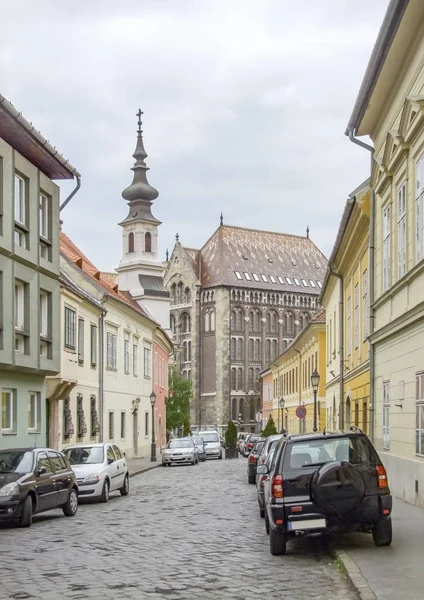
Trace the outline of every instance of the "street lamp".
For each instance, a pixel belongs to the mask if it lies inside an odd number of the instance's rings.
[[[279,400],[279,430],[280,432],[283,427],[283,412],[285,404],[285,400],[282,396]],[[281,417],[280,415],[281,412]]]
[[[320,376],[316,369],[312,373],[311,377],[311,381],[314,397],[314,412],[313,427],[313,431],[316,432],[317,430],[317,393],[319,385],[320,377]]]
[[[156,400],[156,395],[154,391],[153,390],[150,396],[150,400],[152,408],[152,433],[151,454],[151,460],[152,462],[156,462],[156,451],[155,430],[154,408]]]

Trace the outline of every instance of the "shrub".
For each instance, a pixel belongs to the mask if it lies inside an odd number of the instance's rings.
[[[183,436],[185,437],[190,436],[191,432],[191,425],[190,420],[188,417],[184,420],[183,429]]]
[[[228,423],[227,428],[225,434],[225,444],[226,448],[235,448],[237,443],[237,428],[233,421],[231,419]]]
[[[272,416],[270,416],[266,426],[263,431],[261,435],[265,438],[271,435],[273,435],[277,434],[277,430],[274,422]]]

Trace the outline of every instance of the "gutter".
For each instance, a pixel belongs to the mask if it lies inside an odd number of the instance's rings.
[[[77,181],[76,186],[61,205],[60,204],[59,212],[61,212],[66,206],[76,193],[77,193],[81,186],[81,176],[77,173],[76,176]]]
[[[375,322],[374,308],[375,290],[374,280],[375,268],[375,193],[373,187],[370,184],[370,216],[369,247],[369,323],[370,326],[369,339],[374,332]],[[370,338],[369,345],[370,381],[370,408],[369,431],[369,436],[372,443],[374,440],[374,424],[375,402],[375,388],[374,384],[375,372],[375,352],[374,345]],[[370,152],[370,174],[372,175],[373,164],[374,160],[374,148],[355,137],[353,129],[348,129],[348,134],[349,138],[353,143]]]
[[[105,441],[104,440],[104,319],[108,311],[103,308],[98,322],[99,330],[99,415],[100,433],[99,437],[101,442]],[[102,303],[107,299],[104,297]]]

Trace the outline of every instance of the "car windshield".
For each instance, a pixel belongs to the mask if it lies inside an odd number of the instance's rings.
[[[175,440],[171,440],[168,445],[169,448],[192,448],[193,446],[192,442],[189,440],[181,440],[177,439]]]
[[[5,473],[28,473],[32,471],[34,459],[32,451],[12,450],[2,450],[0,453],[0,472]]]
[[[377,458],[372,448],[364,437],[349,437],[339,438],[335,437],[317,440],[306,440],[290,444],[287,450],[285,460],[285,464],[292,468],[306,467],[310,465],[322,464],[332,461],[347,461],[353,464],[363,464],[368,466],[377,464]]]
[[[203,445],[203,438],[199,437],[196,437],[195,439],[194,437],[194,441],[195,445]]]
[[[217,433],[216,432],[213,432],[209,433],[205,433],[201,436],[206,444],[207,441],[208,442],[219,442],[219,438]]]
[[[88,446],[86,447],[79,447],[66,449],[63,451],[69,460],[71,465],[92,464],[100,464],[104,462],[104,450],[103,446]]]

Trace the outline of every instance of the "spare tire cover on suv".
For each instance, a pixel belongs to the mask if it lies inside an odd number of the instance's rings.
[[[316,505],[320,507],[324,512],[330,516],[343,516],[356,509],[363,497],[365,488],[364,481],[360,472],[351,463],[343,461],[325,463],[320,469],[315,472],[311,482],[311,496]]]

